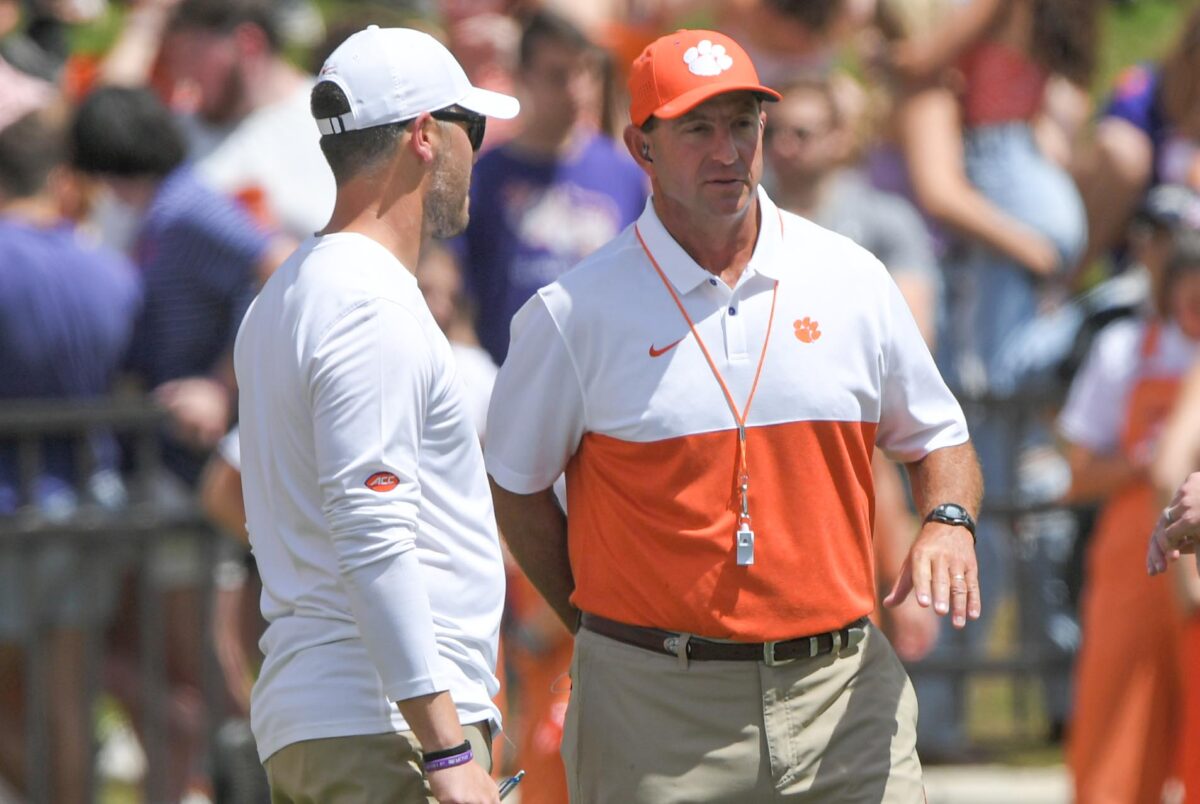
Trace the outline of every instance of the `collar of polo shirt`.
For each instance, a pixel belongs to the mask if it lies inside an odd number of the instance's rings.
[[[703,268],[692,258],[666,229],[654,211],[652,199],[648,199],[643,213],[636,224],[647,246],[678,293],[686,294],[711,278],[713,274]],[[754,251],[743,276],[749,277],[759,275],[776,280],[782,278],[783,267],[781,217],[776,206],[760,185],[757,190],[758,204],[761,215],[758,237]]]

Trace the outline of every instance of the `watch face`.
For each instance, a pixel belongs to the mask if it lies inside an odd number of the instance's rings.
[[[941,513],[945,515],[956,519],[965,520],[969,518],[967,511],[962,507],[956,504],[944,504],[939,507]]]

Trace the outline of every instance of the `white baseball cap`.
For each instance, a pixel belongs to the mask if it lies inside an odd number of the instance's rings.
[[[423,112],[432,112],[455,105],[486,116],[509,119],[517,115],[520,107],[517,98],[472,86],[464,71],[450,51],[429,34],[408,28],[382,28],[372,25],[348,37],[327,59],[318,76],[318,81],[332,81],[340,87],[350,103],[350,111],[337,117],[317,118],[318,129],[325,135],[411,120]]]

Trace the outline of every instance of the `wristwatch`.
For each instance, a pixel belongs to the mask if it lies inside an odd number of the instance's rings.
[[[960,505],[953,503],[943,503],[934,508],[923,521],[928,522],[934,521],[954,526],[960,526],[966,528],[974,541],[976,537],[976,523],[967,510]]]

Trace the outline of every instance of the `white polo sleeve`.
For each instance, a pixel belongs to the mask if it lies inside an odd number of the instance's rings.
[[[376,299],[356,306],[326,330],[313,352],[308,375],[317,468],[324,514],[338,559],[338,569],[366,649],[382,680],[385,694],[394,702],[450,688],[435,641],[430,605],[415,547],[420,497],[418,458],[424,421],[434,377],[433,354],[422,328],[411,312],[388,300]]]
[[[586,413],[579,373],[563,336],[548,307],[542,291],[532,297],[513,318],[509,351],[496,379],[488,414],[485,453],[486,468],[497,484],[509,491],[520,494],[536,493],[550,487],[565,469],[568,462],[577,450],[585,429]]]
[[[968,440],[967,426],[961,407],[947,386],[938,369],[904,299],[890,277],[885,277],[887,288],[885,316],[888,322],[883,347],[883,376],[880,421],[875,442],[891,460],[904,463],[916,461],[935,450],[964,443]]]

